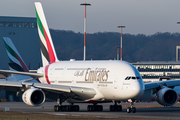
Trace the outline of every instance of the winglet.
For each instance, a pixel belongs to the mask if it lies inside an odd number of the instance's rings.
[[[43,66],[45,66],[49,64],[50,63],[56,62],[58,61],[56,53],[54,47],[51,36],[49,30],[45,17],[41,3],[37,2],[35,2],[36,18],[37,18],[38,30],[39,35],[40,39],[41,51]]]

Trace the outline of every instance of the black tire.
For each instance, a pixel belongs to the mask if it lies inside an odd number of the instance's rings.
[[[90,111],[91,109],[90,105],[87,106],[87,111]]]
[[[112,105],[111,110],[114,111],[115,111],[115,107],[116,106]]]
[[[131,111],[133,112],[131,113],[136,113],[136,108],[134,106]]]
[[[69,106],[69,111],[74,111],[74,106],[72,105]]]
[[[118,110],[116,111],[122,111],[122,106],[120,105],[118,105]]]
[[[57,105],[54,106],[54,111],[57,111]]]
[[[61,106],[61,111],[65,111],[66,109],[64,105]]]
[[[100,105],[100,111],[103,111],[103,107],[104,106]]]
[[[95,111],[95,106],[91,105],[91,111]]]
[[[59,112],[57,111],[61,111],[61,106],[55,105],[54,107],[54,111]]]
[[[75,105],[75,111],[79,111],[79,105]]]
[[[112,105],[110,105],[109,110],[112,111]]]
[[[65,111],[70,111],[70,106],[69,105],[65,105]]]

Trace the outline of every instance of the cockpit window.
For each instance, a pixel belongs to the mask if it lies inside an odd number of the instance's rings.
[[[132,79],[136,79],[136,77],[132,77]]]
[[[129,80],[130,78],[131,77],[126,77],[125,80]]]
[[[134,79],[132,80],[140,79],[140,77],[130,76],[128,76],[124,79],[127,80]]]

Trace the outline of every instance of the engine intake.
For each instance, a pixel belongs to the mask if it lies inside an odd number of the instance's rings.
[[[26,103],[27,105],[34,106],[39,106],[43,104],[45,100],[45,96],[44,92],[40,89],[36,88],[32,88],[27,90],[23,93],[23,94],[22,98],[25,104]]]
[[[160,89],[157,93],[157,102],[162,105],[165,106],[169,106],[174,105],[177,101],[178,97],[177,94],[173,89],[169,88],[162,88],[164,89]]]

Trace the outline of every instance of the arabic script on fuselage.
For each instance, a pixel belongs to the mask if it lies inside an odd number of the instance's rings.
[[[81,76],[81,77],[84,76],[85,77],[85,81],[107,81],[108,79],[108,74],[110,71],[109,70],[105,70],[105,69],[100,70],[97,68],[94,70],[93,70],[90,68],[89,67],[86,71],[82,70],[82,71],[79,70],[74,73],[74,76],[78,77]]]

